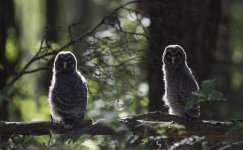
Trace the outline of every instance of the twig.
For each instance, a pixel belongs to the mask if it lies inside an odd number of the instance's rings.
[[[4,93],[15,84],[15,82],[25,74],[26,74],[42,70],[43,69],[38,69],[30,71],[26,71],[33,63],[41,59],[44,59],[45,57],[54,55],[61,51],[78,42],[79,42],[85,38],[90,35],[97,30],[100,26],[104,24],[107,19],[113,14],[118,11],[122,8],[128,5],[136,3],[143,2],[143,0],[138,0],[134,1],[131,1],[121,5],[109,13],[109,14],[102,18],[100,22],[90,30],[85,33],[79,37],[75,39],[71,39],[71,41],[65,44],[65,45],[58,49],[48,52],[48,50],[43,52],[42,49],[43,51],[43,46],[45,39],[45,34],[43,37],[41,41],[40,47],[38,51],[27,63],[15,77],[2,89],[1,88],[0,93]],[[48,48],[46,47],[44,47],[44,48]]]
[[[38,68],[30,70],[25,71],[24,74],[29,74],[40,71],[50,69],[52,68],[43,67],[39,67],[41,68]]]

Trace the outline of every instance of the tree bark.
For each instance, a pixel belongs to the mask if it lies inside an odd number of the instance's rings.
[[[195,122],[189,121],[179,117],[165,113],[159,112],[152,112],[150,113],[138,115],[120,120],[120,124],[125,124],[128,128],[128,130],[116,130],[109,125],[103,122],[95,122],[93,124],[91,120],[86,120],[84,121],[74,128],[70,129],[65,129],[62,125],[50,122],[2,122],[0,125],[0,133],[9,135],[13,134],[32,135],[46,135],[50,134],[50,131],[59,134],[67,133],[68,134],[70,133],[78,135],[84,134],[99,135],[107,135],[124,134],[128,132],[132,132],[135,134],[142,136],[160,136],[165,135],[169,137],[180,138],[188,137],[194,135],[203,136],[207,139],[231,139],[235,138],[239,139],[243,139],[243,129],[239,128],[235,134],[230,132],[232,129],[237,127],[237,122],[231,122],[209,121],[199,121]],[[177,129],[173,128],[174,124],[179,124],[185,126],[185,128]],[[163,129],[161,129],[165,132],[161,134],[159,126],[163,125]]]
[[[9,115],[8,111],[8,107],[9,103],[6,97],[8,97],[7,91],[4,91],[3,88],[5,87],[7,79],[14,73],[14,66],[16,62],[10,62],[6,57],[6,50],[7,32],[10,26],[11,27],[15,27],[14,14],[14,5],[12,0],[1,0],[0,3],[0,96],[1,94],[0,103],[0,120],[7,120]],[[5,149],[4,145],[5,145],[8,139],[8,136],[4,135],[0,135],[0,147],[3,149]]]

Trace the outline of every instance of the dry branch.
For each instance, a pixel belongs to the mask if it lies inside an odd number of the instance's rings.
[[[164,134],[162,135],[167,135],[169,137],[174,137],[181,138],[194,135],[203,136],[210,139],[215,138],[223,139],[228,138],[232,138],[243,139],[243,131],[241,128],[235,135],[229,134],[229,131],[237,124],[233,122],[205,121],[191,122],[183,119],[176,116],[165,113],[159,112],[151,112],[149,113],[135,116],[127,118],[120,120],[120,124],[126,125],[129,129],[121,131],[116,131],[108,124],[101,122],[96,122],[94,123],[90,120],[86,120],[82,122],[79,126],[72,129],[65,129],[62,125],[50,122],[2,122],[0,125],[0,134],[11,134],[34,135],[45,135],[50,134],[50,130],[51,131],[58,134],[69,133],[69,131],[81,135],[81,134],[102,135],[113,135],[126,132],[132,132],[141,136],[161,136],[161,134],[159,126],[163,125]],[[185,128],[177,130],[171,127],[176,124],[185,125]]]

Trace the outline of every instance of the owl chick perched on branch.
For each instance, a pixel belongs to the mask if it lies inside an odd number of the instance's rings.
[[[192,95],[192,92],[195,92],[199,90],[198,84],[193,75],[189,67],[188,67],[186,59],[187,59],[186,53],[182,47],[178,45],[170,45],[165,48],[162,58],[163,62],[163,67],[162,69],[164,74],[165,92],[163,99],[165,102],[165,104],[169,106],[169,113],[174,115],[193,120],[198,119],[200,115],[200,107],[197,100],[195,96]],[[192,104],[190,108],[187,108],[187,103],[188,103],[192,101],[191,105]]]
[[[49,91],[49,95],[48,99],[53,120],[55,122],[63,124],[65,127],[69,128],[71,127],[83,118],[86,110],[87,102],[87,86],[85,78],[81,74],[77,69],[77,62],[76,58],[72,52],[66,51],[58,53],[55,59],[54,63],[52,80],[51,85]]]

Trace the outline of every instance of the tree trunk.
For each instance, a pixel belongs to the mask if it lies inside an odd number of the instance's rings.
[[[7,96],[7,91],[5,91],[3,90],[6,84],[7,79],[13,74],[14,70],[14,66],[13,68],[14,63],[9,61],[6,57],[6,51],[5,46],[6,48],[7,33],[8,29],[10,26],[14,26],[14,5],[12,0],[1,0],[0,3],[0,93],[1,96],[0,101],[0,120],[8,120],[8,115],[9,117],[8,111],[8,107],[9,103],[5,95]],[[6,135],[0,135],[0,147],[1,149],[5,149],[6,148],[5,145],[8,139],[8,136]]]
[[[12,0],[1,0],[0,3],[0,67],[0,88],[1,92],[8,92],[6,91],[2,91],[6,84],[7,79],[13,74],[15,69],[14,68],[15,65],[17,60],[15,60],[9,61],[6,56],[6,48],[7,32],[10,27],[16,29],[14,18],[14,5]],[[7,120],[8,118],[8,103],[5,97],[3,96],[0,100],[0,120]],[[3,94],[7,94],[5,93],[1,93],[1,95]],[[18,31],[16,30],[15,30],[16,32]],[[18,34],[15,35],[18,36]]]
[[[59,11],[58,7],[57,0],[50,0],[52,1],[47,0],[46,3],[46,24],[47,28],[46,33],[46,41],[49,42],[58,42],[57,39],[58,39],[57,36],[57,31],[56,27],[59,25],[57,23],[58,19],[58,15],[57,15]]]
[[[7,36],[7,30],[6,13],[6,1],[1,0],[3,1],[0,2],[0,63],[1,67],[0,72],[0,89],[3,89],[6,84],[7,75],[6,72],[5,68],[6,66],[5,49],[5,47]],[[7,103],[6,100],[2,99],[0,101],[0,120],[6,120],[8,115],[7,107],[5,107]]]
[[[58,0],[47,0],[46,3],[46,29],[45,33],[46,35],[45,39],[47,43],[58,43],[58,31],[59,33],[57,26],[58,28],[58,17],[59,9]],[[52,74],[52,70],[54,59],[56,57],[52,57],[47,63],[45,67],[49,69],[42,72],[41,73],[42,75],[38,78],[40,85],[40,89],[43,89],[43,93],[40,94],[47,94],[49,87],[51,83]]]

